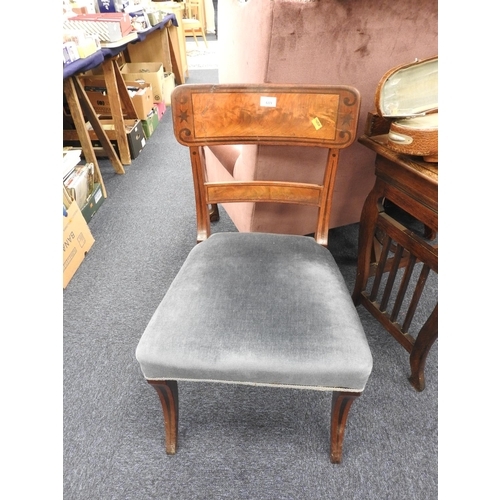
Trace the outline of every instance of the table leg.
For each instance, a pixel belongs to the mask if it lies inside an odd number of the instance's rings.
[[[114,74],[118,92],[120,101],[122,108],[123,112],[123,116],[127,118],[137,120],[138,116],[133,104],[123,77],[123,75],[120,71],[117,60],[117,58],[113,58],[112,62],[113,66]]]
[[[428,319],[421,329],[417,336],[410,354],[410,358],[411,376],[409,377],[409,381],[418,392],[423,391],[425,387],[425,378],[424,373],[426,358],[433,344],[438,337],[438,306],[437,304]]]
[[[89,135],[88,131],[85,125],[85,121],[80,104],[73,77],[63,80],[63,89],[68,105],[80,142],[84,156],[87,162],[93,163],[98,180],[102,187],[103,196],[107,197],[106,189],[102,180],[102,176],[100,170],[97,160]]]
[[[98,163],[88,132],[85,126],[85,121],[80,104],[73,77],[71,77],[63,81],[63,88],[66,99],[71,115],[74,124],[79,137],[84,156],[87,162],[92,162],[95,167]]]
[[[167,32],[169,43],[169,47],[173,69],[177,84],[183,84],[189,76],[187,64],[186,46],[185,35],[182,22],[183,14],[183,10],[180,6],[173,8],[173,12],[176,17],[178,26],[174,26],[173,23],[169,23],[167,27]],[[179,74],[175,74],[176,67]]]
[[[124,168],[105,131],[104,131],[92,105],[80,81],[77,77],[70,77],[73,83],[77,93],[80,104],[87,118],[95,132],[102,146],[106,152],[111,162],[116,173],[120,174],[124,174],[125,172]]]
[[[379,201],[383,195],[383,191],[376,181],[375,186],[369,194],[364,204],[361,215],[361,222],[359,228],[358,251],[357,273],[356,280],[352,297],[354,304],[358,306],[361,300],[361,293],[365,288],[370,275],[370,268],[374,251],[374,242],[377,218],[379,213]]]
[[[180,55],[179,41],[176,34],[173,30],[178,29],[172,25],[172,28],[167,28],[168,37],[169,43],[169,50],[172,66],[172,72],[174,73],[175,81],[179,84],[185,83],[185,77],[182,70],[181,53]]]
[[[131,157],[127,137],[121,101],[118,88],[113,60],[109,59],[105,59],[102,65],[106,87],[108,94],[111,111],[111,115],[113,120],[121,162],[125,165],[131,165]]]

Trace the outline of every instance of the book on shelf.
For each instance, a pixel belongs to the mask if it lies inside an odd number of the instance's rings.
[[[75,200],[80,208],[84,206],[89,196],[92,192],[94,188],[94,167],[93,163],[88,163],[84,165],[76,165],[63,180],[64,191],[74,200]]]
[[[67,177],[72,171],[81,161],[82,150],[70,147],[63,147],[63,179]]]

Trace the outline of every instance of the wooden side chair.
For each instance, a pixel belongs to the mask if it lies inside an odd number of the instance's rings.
[[[186,7],[185,16],[182,20],[183,27],[186,35],[191,35],[194,39],[197,46],[199,45],[196,35],[197,34],[201,35],[204,41],[206,48],[208,48],[208,44],[206,38],[205,31],[201,22],[198,16],[200,0],[186,0]]]
[[[362,325],[338,266],[327,247],[328,222],[340,149],[349,146],[356,136],[360,97],[356,89],[346,86],[250,85],[200,85],[178,85],[172,95],[172,111],[175,136],[180,143],[189,147],[196,200],[198,244],[193,248],[144,331],[136,350],[136,356],[146,380],[156,389],[163,407],[167,454],[175,454],[177,447],[178,412],[178,381],[197,381],[329,391],[333,392],[331,422],[330,460],[340,464],[347,416],[353,400],[363,392],[372,370],[372,356]],[[204,146],[218,144],[248,144],[322,147],[329,150],[322,184],[314,184],[274,181],[229,182],[206,182],[204,165]],[[229,232],[210,234],[209,205],[240,201],[298,203],[318,207],[318,222],[315,236]]]

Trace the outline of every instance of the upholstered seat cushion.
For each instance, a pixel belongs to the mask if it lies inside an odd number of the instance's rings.
[[[330,252],[309,237],[258,233],[216,233],[194,247],[150,321],[137,347],[136,355],[146,379],[197,380],[304,387],[313,389],[332,388],[362,391],[371,372],[372,358],[365,334],[343,278]]]

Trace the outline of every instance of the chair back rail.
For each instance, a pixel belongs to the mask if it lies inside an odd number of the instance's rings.
[[[318,207],[318,220],[315,238],[320,244],[327,246],[328,225],[339,153],[340,149],[347,147],[355,140],[359,114],[360,98],[357,90],[348,86],[331,86],[309,85],[305,86],[260,84],[232,85],[193,84],[177,86],[172,95],[172,112],[175,136],[180,143],[189,147],[194,178],[198,226],[198,242],[206,239],[210,233],[208,205],[218,203],[257,202],[297,203]],[[211,182],[206,181],[203,147],[222,144],[249,144],[283,146],[303,146],[327,148],[329,152],[322,184],[277,181]]]

